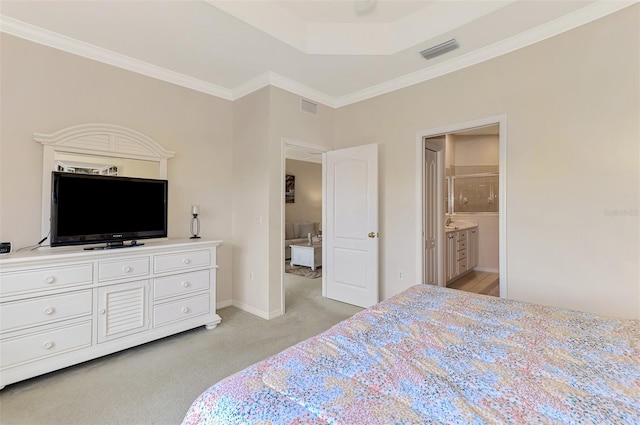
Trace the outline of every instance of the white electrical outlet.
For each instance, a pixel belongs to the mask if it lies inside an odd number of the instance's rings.
[[[255,217],[256,225],[262,225],[262,216],[257,216]]]
[[[251,272],[250,271],[249,276],[250,281],[253,281],[254,279],[254,274],[255,273]]]
[[[403,280],[404,275],[403,271],[398,271],[398,278],[399,280]]]

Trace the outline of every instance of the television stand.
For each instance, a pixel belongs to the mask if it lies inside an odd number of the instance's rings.
[[[113,242],[109,242],[105,245],[103,246],[87,247],[83,249],[85,250],[94,250],[113,249],[133,247],[139,246],[143,246],[144,244],[145,243],[140,243],[134,240],[129,243],[131,244],[126,244],[122,241]]]

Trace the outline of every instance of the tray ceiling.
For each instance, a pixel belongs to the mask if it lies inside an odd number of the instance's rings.
[[[436,77],[509,52],[579,26],[633,4],[638,1],[575,0],[535,1],[356,0],[290,1],[152,1],[21,1],[3,0],[0,4],[0,31],[197,90],[232,100],[270,84],[333,107],[338,107]],[[459,41],[460,48],[428,61],[419,56],[420,51],[454,37]]]

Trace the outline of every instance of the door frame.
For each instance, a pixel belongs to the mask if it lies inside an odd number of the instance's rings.
[[[285,259],[284,251],[285,231],[285,189],[284,184],[286,176],[286,147],[290,146],[305,149],[311,151],[322,153],[322,229],[325,225],[325,176],[324,172],[325,164],[325,153],[331,150],[330,148],[320,145],[308,143],[288,138],[281,138],[281,156],[280,179],[281,182],[280,187],[280,219],[281,225],[280,244],[281,252],[280,271],[281,293],[281,306],[280,311],[283,316],[285,313],[286,302],[285,295],[284,269]],[[326,273],[322,274],[322,292],[324,297],[325,289]],[[322,253],[324,265],[324,244]]]
[[[507,114],[501,114],[460,123],[420,131],[416,133],[415,163],[416,211],[417,222],[416,237],[416,275],[418,282],[423,283],[424,279],[424,261],[425,249],[423,240],[425,215],[424,206],[424,151],[428,143],[425,139],[485,126],[499,125],[499,253],[500,297],[508,298],[507,236],[507,204],[506,200],[507,188]],[[443,252],[444,246],[444,211],[442,206],[443,200],[441,195],[438,201],[438,225],[442,230],[437,242],[438,248],[440,269],[438,275],[440,280],[444,278],[442,274],[444,263],[444,257]],[[438,187],[441,191],[444,180],[444,166],[438,174]],[[439,285],[443,287],[445,283],[438,280]],[[441,155],[446,153],[446,146]]]

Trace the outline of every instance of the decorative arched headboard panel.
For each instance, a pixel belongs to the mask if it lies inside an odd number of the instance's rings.
[[[153,139],[137,131],[121,126],[110,124],[83,124],[66,128],[51,134],[34,133],[34,140],[43,145],[42,202],[42,236],[48,234],[50,225],[51,172],[57,169],[57,161],[64,155],[79,155],[88,163],[95,164],[106,164],[116,159],[132,160],[142,163],[157,163],[157,175],[149,177],[167,179],[167,160],[173,157],[175,153],[165,149]]]

